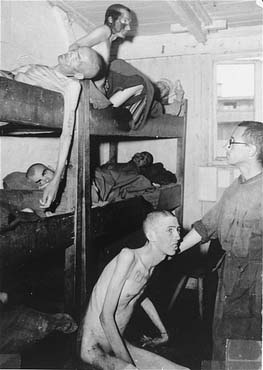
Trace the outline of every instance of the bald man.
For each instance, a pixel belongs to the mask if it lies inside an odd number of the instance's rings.
[[[64,113],[62,131],[60,138],[60,143],[57,163],[53,179],[45,187],[43,191],[43,196],[40,202],[42,208],[49,208],[52,202],[55,200],[59,186],[61,178],[63,174],[72,138],[75,119],[75,113],[81,89],[79,80],[84,79],[90,79],[95,77],[99,72],[101,68],[102,62],[100,55],[93,50],[87,47],[82,47],[77,50],[63,54],[58,57],[58,64],[53,67],[42,65],[33,64],[20,67],[12,71],[15,80],[61,93],[64,97]]]
[[[81,335],[80,358],[97,369],[113,370],[134,369],[149,369],[182,370],[186,368],[176,364],[162,357],[131,344],[124,338],[123,333],[132,315],[135,305],[139,302],[160,333],[160,337],[149,340],[151,345],[157,345],[168,341],[168,334],[153,304],[149,298],[140,299],[153,272],[155,267],[163,260],[176,254],[180,237],[179,232],[179,225],[176,217],[168,211],[149,213],[144,222],[143,227],[147,240],[143,247],[136,249],[123,248],[119,254],[105,267],[94,288],[92,293],[84,319]]]

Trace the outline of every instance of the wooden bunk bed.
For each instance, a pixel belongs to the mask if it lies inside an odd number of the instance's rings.
[[[8,263],[23,260],[27,254],[33,255],[45,250],[60,248],[65,249],[65,303],[67,312],[71,312],[77,317],[85,305],[89,290],[89,259],[92,259],[92,240],[96,237],[107,236],[114,226],[111,218],[118,217],[123,221],[123,211],[129,209],[130,214],[135,214],[132,224],[136,228],[143,217],[138,206],[139,199],[120,202],[116,212],[114,203],[101,208],[92,208],[91,197],[90,171],[91,165],[90,152],[92,136],[110,142],[110,156],[116,158],[117,142],[121,140],[134,140],[172,138],[177,138],[177,150],[176,154],[177,166],[176,174],[178,181],[175,187],[175,202],[178,207],[178,213],[181,223],[183,211],[184,168],[186,127],[186,101],[183,114],[179,117],[165,113],[161,118],[149,119],[144,127],[139,130],[126,132],[120,130],[116,122],[113,118],[111,107],[99,110],[93,109],[89,102],[89,81],[82,81],[82,90],[76,116],[76,122],[73,142],[69,165],[73,170],[68,176],[66,189],[68,205],[70,211],[50,217],[18,225],[16,229],[7,231],[0,235],[0,257]],[[0,122],[8,122],[8,124],[0,126],[0,136],[25,136],[32,135],[59,136],[62,128],[64,100],[61,94],[19,82],[0,77]],[[8,258],[9,252],[17,258]],[[30,238],[26,235],[30,229]]]

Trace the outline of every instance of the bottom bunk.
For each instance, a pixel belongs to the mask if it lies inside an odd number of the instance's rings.
[[[7,292],[13,301],[19,304],[33,304],[36,295],[38,299],[46,295],[40,293],[44,281],[45,290],[49,291],[48,296],[53,296],[53,292],[57,292],[54,303],[55,307],[59,306],[62,311],[72,312],[77,286],[78,267],[80,262],[76,254],[74,236],[75,232],[74,225],[75,217],[74,213],[61,214],[48,217],[39,217],[29,220],[28,216],[32,217],[32,213],[26,214],[25,218],[21,218],[22,211],[17,214],[17,224],[13,222],[11,227],[2,228],[0,234],[0,291]],[[116,239],[134,230],[139,229],[147,213],[154,208],[140,196],[120,202],[109,204],[104,207],[93,208],[91,215],[92,240],[88,241],[92,244],[87,262],[90,267],[87,278],[89,286],[96,276],[96,268],[101,250],[102,242],[105,246],[109,241]],[[53,269],[60,272],[51,285],[47,288],[47,282],[53,274]],[[36,307],[41,310],[47,309],[48,297],[45,302],[41,301],[45,307]],[[50,302],[48,309],[55,310]],[[56,286],[61,287],[57,291]]]

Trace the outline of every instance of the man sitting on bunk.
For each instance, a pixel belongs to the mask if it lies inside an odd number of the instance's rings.
[[[124,337],[124,332],[133,313],[136,303],[140,301],[142,307],[160,332],[160,338],[146,338],[146,343],[155,346],[168,341],[168,334],[151,300],[147,297],[142,297],[143,293],[155,267],[163,260],[176,254],[178,250],[178,244],[180,239],[178,222],[176,217],[167,211],[149,213],[144,221],[143,226],[147,241],[143,247],[136,249],[123,248],[119,254],[105,267],[94,288],[88,306],[80,335],[80,354],[81,360],[99,369],[113,369],[118,370],[123,369],[155,369],[173,369],[181,370],[186,368],[176,364],[158,355],[141,348],[136,347],[128,342]]]
[[[163,104],[171,104],[173,101],[175,108],[175,115],[179,114],[183,105],[183,88],[178,80],[175,85],[166,79],[159,81],[155,84],[143,73],[125,61],[120,59],[110,60],[112,54],[111,50],[113,42],[117,39],[125,39],[131,29],[132,17],[132,13],[130,9],[121,4],[113,4],[106,9],[104,24],[97,27],[70,45],[69,50],[75,50],[81,46],[91,47],[101,55],[105,63],[104,75],[99,74],[99,77],[95,82],[97,86],[110,101],[116,109],[115,112],[116,119],[121,122],[121,129],[128,130],[131,128],[136,129],[144,123],[148,115],[155,117],[163,114]]]
[[[111,102],[115,108],[119,107],[125,102],[132,97],[141,95],[144,87],[143,84],[143,79],[139,76],[126,76],[119,81],[116,81],[116,74],[114,77],[114,87],[111,86],[109,77],[111,73],[109,66],[112,42],[119,38],[124,40],[131,29],[131,10],[122,4],[113,4],[106,9],[104,24],[97,27],[89,33],[85,35],[71,45],[70,45],[69,50],[76,50],[82,46],[87,46],[97,51],[102,57],[105,63],[105,73],[95,82],[97,86]],[[141,103],[142,99],[140,99],[129,108],[134,120],[140,115],[144,107]]]

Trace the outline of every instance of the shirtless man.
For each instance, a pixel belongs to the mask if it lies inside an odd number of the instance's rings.
[[[112,4],[106,11],[104,24],[95,28],[95,29],[72,44],[69,48],[69,50],[75,50],[82,46],[87,46],[97,51],[102,56],[107,69],[109,64],[111,47],[112,42],[118,38],[124,39],[131,28],[130,26],[131,20],[131,10],[122,4]],[[129,87],[115,92],[112,96],[108,97],[115,108],[120,106],[131,97],[135,95],[139,95],[143,89],[143,84]],[[98,88],[105,94],[105,83],[107,76],[106,71],[102,78],[95,82]]]
[[[80,357],[86,363],[91,364],[94,369],[113,370],[142,369],[140,370],[173,369],[182,370],[186,368],[176,364],[160,356],[133,345],[126,341],[123,334],[133,312],[135,305],[139,300],[143,293],[155,267],[166,258],[174,255],[178,252],[179,232],[179,226],[176,217],[167,211],[149,213],[142,227],[148,240],[144,246],[138,249],[132,249],[124,248],[104,269],[93,290],[85,316],[81,336]],[[147,296],[140,303],[142,307],[160,332],[160,337],[151,339],[151,345],[157,345],[168,341],[168,334],[152,302]]]
[[[12,72],[15,80],[47,89],[59,92],[64,95],[64,113],[62,131],[60,138],[60,143],[58,159],[53,179],[48,184],[44,184],[43,198],[40,201],[42,208],[49,208],[51,204],[55,199],[58,191],[59,185],[65,166],[73,133],[75,118],[75,113],[80,93],[81,87],[79,80],[87,78],[90,79],[96,76],[99,72],[101,68],[101,57],[93,50],[87,47],[82,47],[77,50],[69,52],[58,57],[58,63],[55,67],[50,67],[43,65],[27,65],[18,68]]]
[[[41,188],[45,187],[52,180],[54,176],[54,170],[47,166],[42,163],[33,163],[27,170],[26,175],[27,179],[28,179],[36,184]]]
[[[35,183],[39,188],[40,189],[44,189],[50,182],[53,179],[55,172],[52,168],[42,163],[34,163],[27,169],[26,174],[26,178],[31,181]],[[93,180],[91,190],[92,205],[95,206],[101,206],[105,205],[105,202],[100,201],[98,193],[98,190]]]

